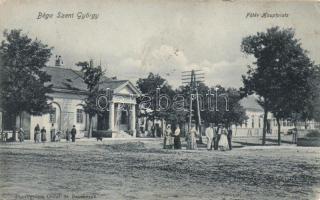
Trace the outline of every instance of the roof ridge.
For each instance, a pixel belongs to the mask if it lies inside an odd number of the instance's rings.
[[[130,80],[124,80],[126,79],[122,80],[107,80],[102,82],[118,82],[125,81],[126,82]]]
[[[43,68],[55,68],[69,70],[74,70],[72,68],[68,68],[61,66],[46,66]],[[78,71],[80,70],[76,70],[74,71]]]
[[[78,76],[77,78],[81,78],[83,81],[83,77],[81,76],[82,75],[76,72],[81,72],[76,70],[71,69],[72,72]]]

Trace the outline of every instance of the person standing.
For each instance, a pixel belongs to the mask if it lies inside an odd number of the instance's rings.
[[[227,150],[228,146],[227,132],[222,126],[221,130],[220,139],[218,145],[220,150],[224,151]]]
[[[196,150],[197,148],[196,138],[198,135],[198,133],[195,127],[195,124],[192,124],[191,127],[190,132],[189,130],[188,136],[187,149],[192,150]]]
[[[41,130],[41,140],[44,144],[46,141],[46,130],[44,126]]]
[[[66,130],[66,141],[69,142],[71,137],[70,136],[70,132],[68,128]]]
[[[54,142],[55,140],[55,128],[53,122],[50,130],[50,136],[51,142]]]
[[[180,128],[178,124],[174,133],[174,149],[181,149],[181,145],[180,134]]]
[[[213,124],[213,147],[215,151],[217,149],[216,145],[217,147],[217,143],[216,140],[217,142],[217,137],[218,127]]]
[[[213,130],[211,122],[208,127],[207,127],[205,132],[207,141],[207,150],[212,150],[212,144],[214,135]]]
[[[228,127],[227,132],[227,137],[229,149],[232,150],[232,128],[230,127]]]
[[[164,144],[164,149],[172,149],[172,138],[171,134],[172,134],[171,126],[172,125],[168,124],[166,130],[165,129]]]
[[[72,142],[75,142],[75,138],[77,130],[76,132],[76,129],[74,124],[73,127],[71,131],[71,136]]]
[[[292,133],[292,144],[297,144],[297,132],[298,134],[297,128],[293,128]]]
[[[37,124],[34,130],[34,139],[35,143],[39,143],[40,141],[40,128],[39,124]]]
[[[54,136],[54,140],[52,141],[56,142],[60,142],[61,138],[61,131],[57,131]]]
[[[223,128],[224,127],[220,124],[219,123],[216,133],[215,146],[214,150],[218,150],[220,140]]]
[[[18,137],[20,142],[23,142],[24,140],[24,131],[21,127],[18,132]]]

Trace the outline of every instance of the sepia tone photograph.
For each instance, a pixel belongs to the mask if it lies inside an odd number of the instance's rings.
[[[62,200],[91,199],[104,200],[141,199],[159,200],[170,199],[184,200],[301,199],[320,200],[320,1],[312,0],[266,0],[32,0],[0,0],[0,200]]]

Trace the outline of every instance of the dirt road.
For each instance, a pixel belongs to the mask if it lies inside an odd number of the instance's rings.
[[[219,151],[208,152],[204,149],[196,151],[175,150],[162,150],[160,141],[135,141],[107,142],[102,143],[91,142],[90,144],[85,143],[71,144],[64,143],[50,144],[30,144],[0,145],[0,199],[185,199],[320,199],[320,148],[299,148],[295,147],[281,148],[277,147],[259,148],[241,148],[223,152]]]

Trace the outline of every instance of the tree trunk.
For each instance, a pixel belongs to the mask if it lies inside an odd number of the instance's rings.
[[[13,120],[14,127],[12,127],[13,129],[13,133],[12,135],[13,141],[16,141],[16,134],[17,130],[16,129],[18,128],[16,127],[20,127],[21,123],[21,113],[17,113],[19,114],[13,114],[13,118],[10,120]],[[17,118],[19,115],[19,126],[18,125],[17,122]]]
[[[92,117],[93,116],[89,115],[89,125],[88,138],[91,138],[92,136]]]
[[[276,118],[278,129],[278,145],[281,145],[281,130],[280,119],[278,118]]]
[[[153,117],[153,131],[151,126],[151,130],[154,138],[155,136],[156,138],[156,134],[155,121],[155,117]],[[148,126],[148,128],[149,128],[149,127]]]
[[[265,145],[266,139],[267,124],[267,120],[268,110],[266,109],[264,109],[263,125],[263,129],[262,140],[262,145]]]
[[[22,113],[20,113],[19,116],[19,128],[23,127],[22,126]]]

